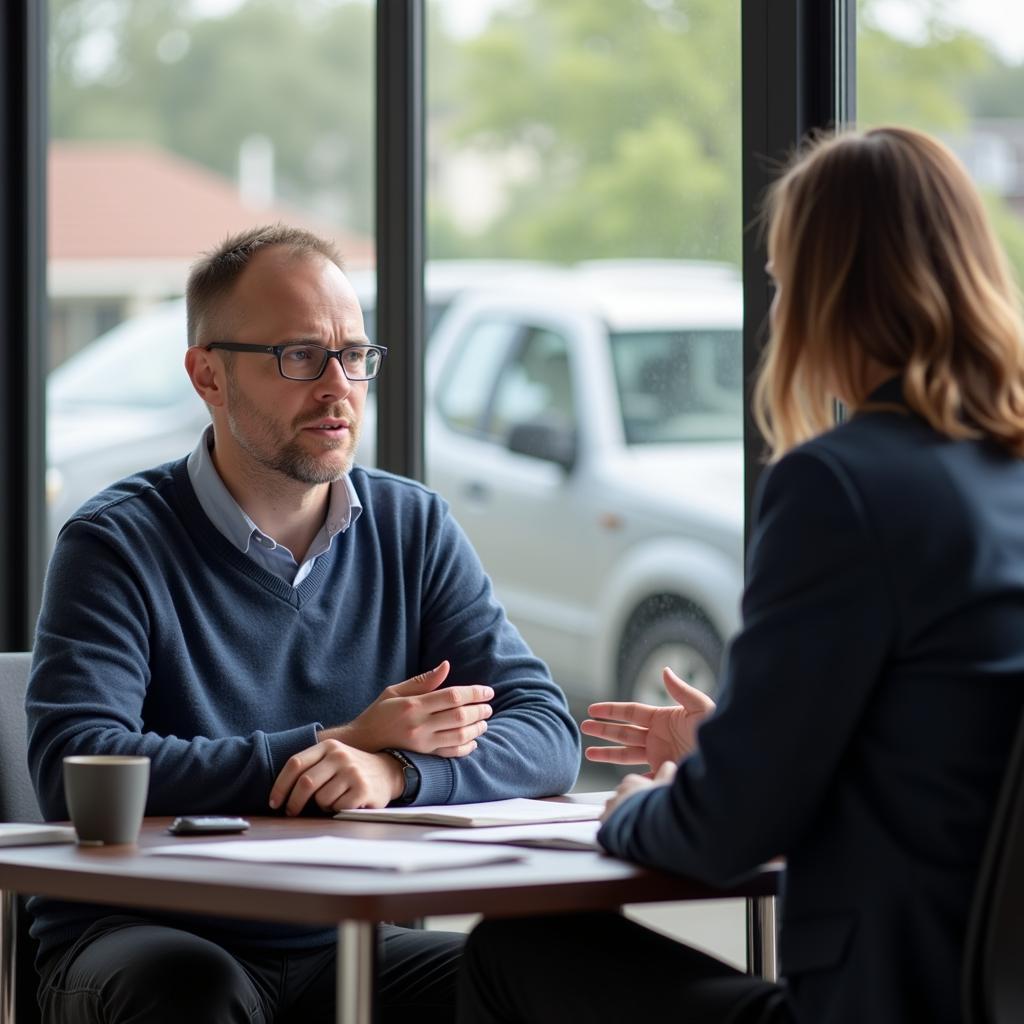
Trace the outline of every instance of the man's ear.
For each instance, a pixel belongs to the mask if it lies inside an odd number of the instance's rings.
[[[220,407],[224,405],[226,400],[226,374],[223,362],[204,349],[198,346],[191,346],[186,350],[184,364],[193,387],[201,399],[209,406]]]

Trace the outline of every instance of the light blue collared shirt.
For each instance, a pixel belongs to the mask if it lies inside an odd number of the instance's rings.
[[[214,464],[210,453],[213,443],[212,426],[208,426],[187,461],[188,474],[201,507],[214,526],[240,551],[254,560],[262,567],[295,587],[299,586],[310,572],[317,557],[329,550],[335,536],[348,530],[362,512],[362,506],[347,473],[331,484],[326,518],[300,565],[288,549],[260,530],[229,493]]]

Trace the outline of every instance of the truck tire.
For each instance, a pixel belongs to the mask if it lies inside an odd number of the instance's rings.
[[[618,697],[622,700],[661,705],[671,703],[661,682],[661,669],[667,665],[688,683],[716,698],[724,645],[715,632],[707,623],[681,613],[676,615],[664,615],[642,626],[627,639],[620,662],[621,669],[618,682]]]

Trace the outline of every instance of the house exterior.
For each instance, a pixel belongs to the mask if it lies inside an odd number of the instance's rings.
[[[229,234],[260,223],[280,221],[307,227],[336,241],[348,267],[355,269],[374,265],[374,241],[313,220],[309,216],[280,204],[246,201],[233,181],[157,146],[134,143],[54,141],[50,145],[48,167],[48,286],[50,298],[50,365],[54,367],[104,331],[155,302],[182,294],[189,266],[201,254]]]

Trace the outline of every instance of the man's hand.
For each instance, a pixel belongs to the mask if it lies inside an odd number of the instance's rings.
[[[625,765],[646,764],[653,770],[667,761],[676,762],[697,748],[697,728],[715,708],[714,702],[703,692],[685,683],[667,667],[663,671],[663,682],[667,692],[676,702],[676,707],[659,707],[633,702],[604,702],[591,705],[589,711],[593,718],[582,721],[581,728],[583,734],[617,744],[609,747],[587,747],[585,757],[592,761]]]
[[[606,802],[605,807],[600,819],[603,822],[607,820],[614,810],[634,793],[668,784],[674,779],[676,772],[676,764],[671,761],[665,761],[652,778],[642,775],[632,774],[626,775],[620,783],[613,796]]]
[[[283,805],[288,816],[298,815],[311,799],[325,812],[364,807],[384,807],[404,791],[404,780],[402,770],[397,760],[388,754],[370,753],[351,747],[334,739],[326,739],[292,756],[287,762],[275,781],[269,797],[269,805],[273,810]]]
[[[374,702],[349,724],[324,730],[318,734],[321,740],[331,738],[364,751],[375,752],[390,747],[449,758],[464,757],[476,749],[476,738],[485,731],[492,709],[488,702],[494,697],[494,689],[483,685],[454,686],[439,690],[450,672],[449,661],[444,661],[434,669],[384,689]]]

